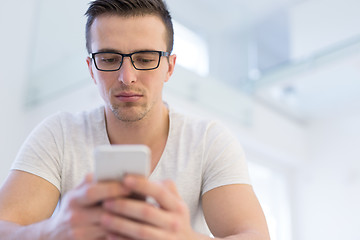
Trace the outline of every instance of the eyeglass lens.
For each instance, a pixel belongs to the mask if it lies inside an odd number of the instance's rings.
[[[159,64],[160,58],[159,52],[138,52],[140,53],[135,53],[130,56],[133,66],[137,69],[141,70],[145,70],[157,68]],[[115,53],[97,53],[95,56],[95,61],[98,69],[108,71],[117,70],[121,67],[123,59],[123,56],[119,54]]]

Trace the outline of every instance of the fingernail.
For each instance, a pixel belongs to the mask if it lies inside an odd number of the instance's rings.
[[[126,176],[124,180],[124,184],[129,187],[131,187],[135,185],[135,180],[134,178],[130,176]]]
[[[118,239],[118,237],[112,234],[109,234],[106,239],[109,240],[114,240]]]
[[[103,203],[103,207],[106,209],[111,209],[112,208],[114,204],[113,201],[104,201]]]
[[[112,220],[110,215],[108,214],[104,214],[101,218],[101,223],[105,226],[107,226],[111,223],[111,219]]]

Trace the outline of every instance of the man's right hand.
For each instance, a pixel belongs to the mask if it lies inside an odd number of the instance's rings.
[[[105,239],[106,235],[106,231],[100,226],[101,219],[105,211],[101,204],[103,200],[129,196],[129,191],[124,188],[121,183],[116,181],[108,182],[95,183],[91,174],[89,174],[78,187],[68,192],[62,200],[59,211],[53,217],[49,219],[47,229],[45,233],[45,239],[55,239],[59,240],[64,239],[68,240],[73,239],[78,240]]]
[[[49,240],[53,239],[60,240],[64,239],[69,240],[77,239],[78,240],[84,239],[88,240],[95,239],[101,240],[106,238],[106,231],[100,226],[101,219],[105,212],[101,203],[105,200],[126,197],[130,195],[129,191],[125,189],[121,183],[117,181],[102,182],[98,183],[94,181],[91,174],[87,175],[84,179],[82,183],[65,195],[62,200],[59,208],[53,216],[53,212],[56,207],[60,194],[56,187],[44,179],[29,173],[15,170],[11,172],[6,181],[0,189],[0,235],[1,240],[7,240],[20,239],[25,240],[44,239]]]

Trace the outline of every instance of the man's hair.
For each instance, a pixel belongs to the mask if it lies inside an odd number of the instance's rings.
[[[96,0],[89,3],[89,7],[85,14],[87,16],[86,31],[86,47],[89,54],[91,51],[91,27],[95,19],[101,15],[112,15],[126,17],[135,17],[139,16],[152,15],[159,16],[162,20],[166,28],[167,36],[167,51],[171,52],[173,48],[173,38],[174,33],[172,21],[171,16],[168,10],[166,3],[162,0]]]

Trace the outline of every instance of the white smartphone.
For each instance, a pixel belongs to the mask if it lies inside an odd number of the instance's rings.
[[[142,175],[148,177],[150,170],[150,158],[151,152],[149,148],[145,145],[103,145],[95,148],[94,153],[95,165],[95,172],[94,176],[96,181],[118,180],[121,181],[125,174],[133,174]]]

